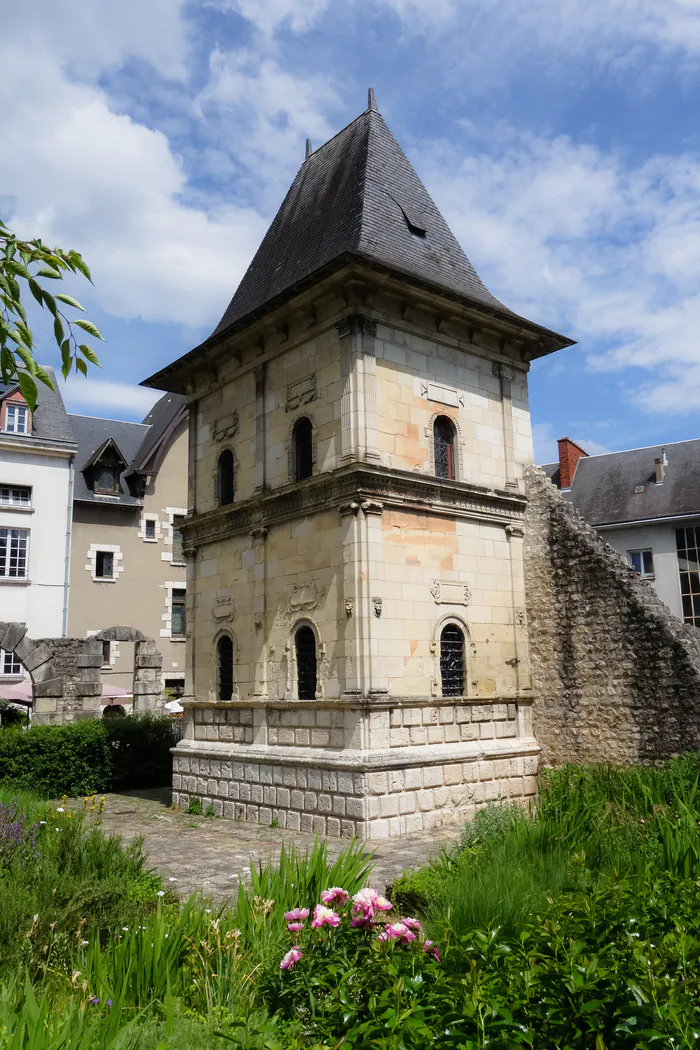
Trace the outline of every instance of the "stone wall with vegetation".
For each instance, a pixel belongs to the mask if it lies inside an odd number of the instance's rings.
[[[700,632],[673,617],[655,593],[581,517],[538,468],[531,467],[526,474],[529,501],[526,519],[525,554],[527,604],[534,694],[534,732],[542,748],[543,762],[557,765],[568,761],[655,762],[700,746]]]

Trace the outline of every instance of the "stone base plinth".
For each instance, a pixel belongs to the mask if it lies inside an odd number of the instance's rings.
[[[173,804],[185,808],[197,797],[205,810],[211,805],[216,816],[335,837],[388,838],[470,819],[477,808],[496,800],[527,801],[535,797],[539,747],[532,735],[519,733],[527,721],[516,703],[504,704],[497,698],[492,702],[435,701],[376,705],[311,704],[265,705],[188,705],[185,737],[174,750]],[[301,735],[301,744],[277,743],[282,728]],[[321,731],[317,747],[309,746],[314,731]]]

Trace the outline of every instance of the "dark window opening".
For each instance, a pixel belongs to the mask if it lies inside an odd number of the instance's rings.
[[[234,464],[233,453],[229,450],[223,450],[219,457],[217,468],[217,498],[220,506],[232,504],[234,500],[235,485]]]
[[[317,668],[316,641],[314,633],[310,627],[302,626],[297,631],[295,637],[295,645],[297,666],[298,700],[312,700],[316,698],[317,682]]]
[[[184,638],[186,633],[186,616],[185,607],[186,593],[185,589],[173,589],[171,601],[171,637]]]
[[[111,641],[102,641],[102,665],[106,666],[110,665],[111,655]]]
[[[233,694],[233,643],[231,638],[224,634],[219,640],[217,644],[218,679],[219,701],[230,701]]]
[[[145,519],[145,538],[151,540],[156,538],[156,523],[154,519]]]
[[[185,687],[184,679],[180,678],[164,678],[164,689],[169,695],[169,699],[179,699],[184,695]]]
[[[450,480],[455,480],[454,428],[450,418],[442,416],[436,419],[434,425],[434,450],[435,472],[438,477]]]
[[[96,551],[96,565],[95,574],[97,578],[106,579],[113,579],[114,556],[112,552],[100,551]]]
[[[440,664],[443,696],[463,696],[465,687],[465,642],[464,635],[460,628],[453,624],[448,624],[442,630],[440,640]]]
[[[104,494],[115,495],[120,493],[120,477],[119,472],[115,466],[105,464],[101,464],[96,467],[94,475],[94,492]]]
[[[183,545],[183,535],[181,527],[185,519],[184,515],[173,515],[172,526],[173,539],[172,548],[172,564],[184,564],[186,560]]]
[[[293,433],[294,475],[294,480],[299,481],[311,477],[313,472],[313,428],[310,420],[306,417],[302,417],[295,423]]]
[[[653,557],[653,553],[651,549],[642,549],[644,550],[628,551],[629,562],[638,574],[645,577],[653,577],[655,574]]]
[[[676,529],[677,551],[684,622],[700,628],[700,526],[693,526],[686,528]]]
[[[110,704],[104,708],[103,714],[102,718],[108,720],[114,718],[125,717],[126,714],[125,709],[122,705],[112,705]]]

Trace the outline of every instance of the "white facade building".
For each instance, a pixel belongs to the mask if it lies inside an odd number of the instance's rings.
[[[32,414],[17,385],[0,386],[0,620],[22,622],[32,638],[58,637],[66,634],[70,554],[73,464],[76,447],[55,377],[49,368],[55,387],[53,391],[40,384],[38,403]],[[22,677],[22,669],[13,656],[0,650],[0,681]]]

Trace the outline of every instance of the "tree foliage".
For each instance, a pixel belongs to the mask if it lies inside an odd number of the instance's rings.
[[[100,366],[97,354],[88,344],[78,342],[84,332],[96,339],[103,339],[95,324],[85,318],[67,314],[66,308],[84,313],[84,308],[76,299],[64,293],[49,293],[43,281],[61,281],[68,272],[81,274],[92,284],[90,269],[77,251],[46,247],[40,239],[22,241],[0,220],[0,374],[5,385],[16,379],[29,406],[34,409],[37,398],[37,380],[52,388],[50,376],[36,361],[34,340],[22,300],[22,292],[28,290],[41,307],[48,309],[53,318],[53,333],[61,354],[63,377],[67,377],[72,369],[87,376],[87,363]]]

